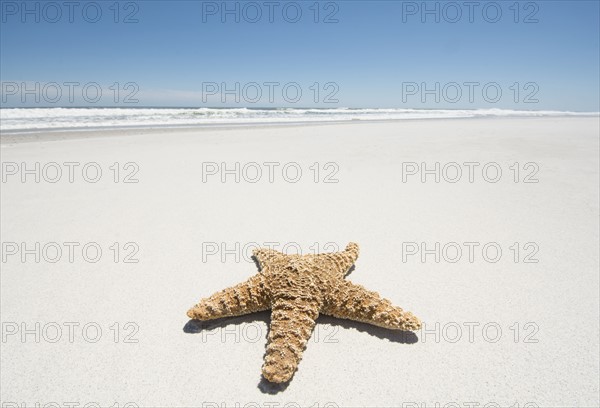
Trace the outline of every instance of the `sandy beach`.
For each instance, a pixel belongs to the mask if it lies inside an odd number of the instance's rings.
[[[167,130],[102,131],[2,136],[2,166],[1,381],[3,407],[41,404],[158,407],[450,407],[599,407],[599,131],[599,117],[422,120]],[[260,379],[270,316],[267,312],[203,324],[188,319],[185,312],[201,298],[246,279],[258,271],[249,254],[257,246],[302,253],[342,250],[349,241],[360,243],[360,257],[347,279],[373,290],[422,319],[424,328],[410,335],[321,315],[295,376],[288,386],[276,387]]]

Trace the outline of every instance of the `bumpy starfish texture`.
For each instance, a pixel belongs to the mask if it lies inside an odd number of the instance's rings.
[[[419,319],[399,307],[393,306],[389,300],[382,298],[379,294],[343,279],[358,258],[359,251],[357,243],[349,243],[344,251],[335,253],[296,255],[287,255],[271,249],[257,249],[253,253],[259,264],[260,272],[246,281],[205,298],[187,312],[188,317],[199,320],[207,320],[240,315],[272,309],[267,348],[262,371],[264,377],[270,382],[281,383],[288,381],[294,375],[318,317],[320,313],[336,317],[358,321],[390,329],[413,331],[422,327]]]

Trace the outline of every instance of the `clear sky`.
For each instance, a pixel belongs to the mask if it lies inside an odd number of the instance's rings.
[[[361,1],[265,1],[247,2],[161,1],[110,1],[82,2],[14,1],[2,0],[1,53],[2,106],[212,106],[275,107],[279,106],[449,108],[506,108],[517,109],[599,111],[599,24],[599,1],[496,1],[449,2]],[[103,89],[103,99],[97,102],[81,99],[84,85],[95,82]],[[36,82],[42,96],[38,103],[32,95],[23,95],[24,86],[35,90]],[[41,89],[49,83],[56,83],[63,96],[55,101],[56,85]],[[65,82],[73,82],[73,103],[67,96],[69,89]],[[234,92],[222,96],[223,85]],[[134,104],[123,101],[133,93]],[[121,91],[109,90],[116,81]],[[299,100],[294,96],[298,89],[303,93]]]

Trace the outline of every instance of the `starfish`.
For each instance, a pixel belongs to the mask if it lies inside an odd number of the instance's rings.
[[[266,380],[276,383],[288,382],[296,371],[304,350],[320,313],[340,318],[349,319],[395,330],[414,331],[421,327],[420,321],[413,314],[393,305],[377,293],[343,279],[358,258],[359,250],[357,243],[349,243],[343,252],[300,255],[289,255],[270,249],[255,249],[253,254],[258,263],[259,272],[244,282],[216,293],[202,300],[187,312],[188,318],[200,320],[207,320],[240,315],[271,309],[271,320],[267,346],[262,373]]]

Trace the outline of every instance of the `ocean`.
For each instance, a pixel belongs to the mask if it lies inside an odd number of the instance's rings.
[[[598,116],[598,112],[538,111],[495,109],[457,110],[451,109],[402,109],[398,108],[382,109],[360,108],[141,108],[4,108],[0,109],[0,131],[14,133],[47,130],[77,130],[109,128],[180,127],[191,127],[209,125],[259,124],[290,123],[359,121],[459,118],[500,117],[552,117],[575,116]]]

